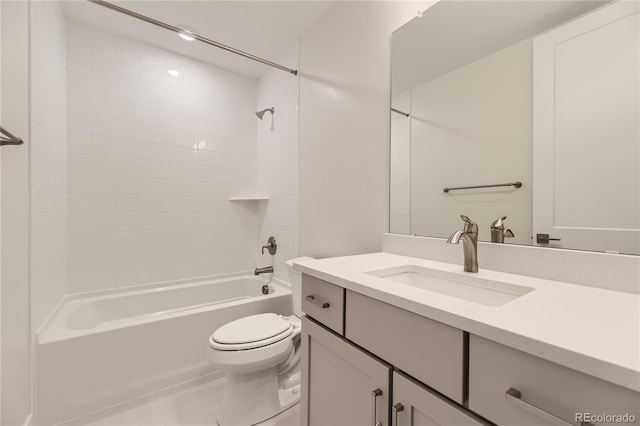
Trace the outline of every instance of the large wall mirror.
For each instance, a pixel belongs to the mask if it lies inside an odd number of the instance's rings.
[[[445,237],[462,227],[461,213],[479,224],[479,240],[512,243],[640,255],[640,134],[639,3],[635,1],[455,1],[442,0],[392,34],[391,166],[390,233]]]

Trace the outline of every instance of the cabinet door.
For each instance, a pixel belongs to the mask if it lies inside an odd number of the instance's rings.
[[[390,366],[369,355],[306,317],[302,318],[302,384],[301,407],[302,424],[313,426],[388,426],[388,409],[390,382]]]
[[[393,381],[392,426],[434,426],[438,425],[475,426],[481,426],[486,424],[462,408],[419,383],[397,372],[393,372]]]
[[[580,424],[585,418],[602,414],[610,415],[612,419],[628,417],[640,418],[640,393],[611,383],[472,334],[470,338],[469,379],[469,409],[499,425],[522,426],[538,425],[543,426]]]

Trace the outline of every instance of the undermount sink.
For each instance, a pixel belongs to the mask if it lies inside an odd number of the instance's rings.
[[[533,288],[502,281],[498,281],[479,277],[468,273],[458,273],[427,268],[415,265],[405,265],[396,267],[370,271],[365,273],[395,282],[465,300],[484,305],[494,307],[501,306],[522,296],[534,290]]]

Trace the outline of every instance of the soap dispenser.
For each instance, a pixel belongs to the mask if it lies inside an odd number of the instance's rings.
[[[509,229],[504,230],[504,225],[503,221],[508,217],[504,216],[494,221],[491,225],[491,242],[496,243],[504,243],[504,238],[513,238],[514,236],[513,232]]]

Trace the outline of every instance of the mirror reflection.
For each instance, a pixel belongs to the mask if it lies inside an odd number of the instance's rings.
[[[635,2],[555,1],[440,1],[392,34],[391,165],[390,233],[445,237],[462,228],[461,213],[479,224],[479,240],[633,254],[640,254],[640,210],[639,5]]]

